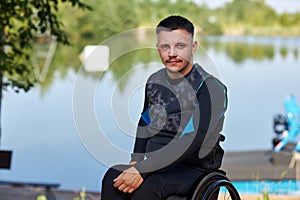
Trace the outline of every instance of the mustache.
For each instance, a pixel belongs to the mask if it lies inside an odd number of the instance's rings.
[[[173,62],[181,62],[183,60],[179,59],[176,59],[170,58],[165,61],[166,63]]]

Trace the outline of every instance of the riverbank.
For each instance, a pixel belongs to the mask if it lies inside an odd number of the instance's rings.
[[[224,35],[235,36],[240,36],[249,35],[258,36],[277,37],[300,37],[300,30],[297,26],[293,27],[285,28],[287,27],[243,27],[245,26],[239,27],[238,26],[236,27],[226,28],[223,33]]]

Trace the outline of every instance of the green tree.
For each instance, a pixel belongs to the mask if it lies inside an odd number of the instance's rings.
[[[242,23],[258,25],[263,25],[273,23],[276,21],[276,12],[268,6],[265,4],[264,0],[255,0],[257,1],[249,0],[235,0],[232,2],[227,4],[224,8],[224,13],[225,19],[229,20],[229,22],[234,23]]]
[[[30,61],[30,51],[34,40],[39,33],[54,38],[58,43],[69,44],[68,38],[62,27],[62,23],[59,18],[58,20],[57,13],[59,9],[59,4],[63,3],[66,4],[71,4],[72,7],[87,8],[91,8],[79,0],[6,0],[1,2],[0,7],[0,107],[1,109],[2,90],[9,86],[17,92],[21,90],[27,91],[34,86],[34,84],[38,82],[34,75],[34,68]]]
[[[296,22],[293,22],[293,18],[292,15],[291,15],[287,13],[283,13],[281,16],[280,14],[279,21],[281,25],[287,27],[285,26],[289,26],[293,24],[294,23]]]
[[[79,48],[91,43],[97,44],[110,37],[121,32],[129,30],[138,27],[138,21],[140,20],[138,16],[136,16],[136,4],[135,0],[120,0],[108,1],[90,0],[86,0],[87,3],[93,8],[93,12],[82,12],[78,15],[74,15],[73,18],[69,18],[68,21],[74,21],[74,17],[76,19],[75,22],[72,26],[72,31],[74,34],[75,40],[80,40]]]

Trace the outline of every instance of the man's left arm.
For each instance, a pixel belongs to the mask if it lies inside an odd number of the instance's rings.
[[[224,114],[224,102],[227,101],[226,93],[224,93],[223,89],[220,84],[214,79],[209,78],[205,82],[200,89],[197,94],[197,98],[199,106],[198,112],[199,110],[198,116],[193,116],[193,122],[197,130],[189,133],[187,133],[177,139],[172,140],[169,144],[162,148],[158,150],[146,159],[135,164],[134,167],[141,173],[144,178],[152,172],[165,167],[179,162],[184,160],[199,150],[200,147],[202,146],[208,132],[216,125],[214,121],[220,115]]]

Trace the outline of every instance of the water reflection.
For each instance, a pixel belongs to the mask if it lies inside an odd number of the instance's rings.
[[[157,53],[157,50],[152,48],[147,48],[145,49],[135,50],[125,54],[121,56],[110,64],[109,69],[111,70],[114,82],[115,81],[119,81],[121,77],[122,77],[133,68],[139,64],[143,64],[145,68],[147,68],[148,64],[159,60]],[[122,92],[124,90],[130,77],[131,76],[126,76],[126,78],[122,78],[121,83],[119,84],[119,88]]]
[[[292,38],[269,38],[257,37],[257,38],[249,36],[250,37],[219,37],[217,38],[213,37],[203,38],[202,43],[207,48],[212,48],[216,52],[225,52],[228,58],[232,59],[237,65],[249,59],[260,61],[266,59],[273,60],[274,58],[276,49],[279,48],[280,54],[282,58],[286,57],[288,53],[294,53],[294,59],[298,61],[299,47],[299,40]]]
[[[222,36],[220,37],[199,37],[198,40],[199,44],[206,50],[210,49],[215,52],[225,53],[228,59],[232,60],[239,67],[243,67],[240,64],[250,59],[251,60],[261,61],[265,59],[272,61],[274,58],[277,51],[283,60],[290,54],[292,54],[295,61],[299,60],[299,39],[295,38],[272,38],[245,36],[247,37],[228,37]],[[155,37],[154,30],[150,28],[146,29],[141,29],[138,31],[128,31],[121,39],[116,37],[103,42],[100,44],[105,44],[109,43],[110,49],[109,67],[116,81],[134,66],[140,63],[149,63],[159,60],[155,46]],[[46,76],[41,83],[42,92],[50,86],[55,78],[62,78],[66,77],[67,71],[71,69],[77,72],[81,66],[79,56],[80,52],[75,48],[68,46],[57,46],[54,58]],[[102,75],[101,74],[89,73],[85,74],[96,78]],[[45,44],[41,44],[36,50],[38,53],[41,49],[45,50]],[[126,87],[125,83],[120,85],[120,87]],[[197,56],[201,56],[201,51]]]

